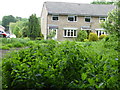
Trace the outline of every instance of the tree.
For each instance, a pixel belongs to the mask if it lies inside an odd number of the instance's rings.
[[[94,1],[90,4],[113,4],[115,2],[111,1],[101,0],[97,0],[95,1]]]
[[[32,14],[29,18],[28,29],[29,31],[28,36],[32,39],[34,39],[38,37],[41,37],[41,33],[40,26],[38,19],[36,16],[36,14]]]
[[[107,19],[105,22],[103,22],[101,26],[106,29],[109,33],[110,34],[117,36],[116,35],[119,37],[120,35],[120,0],[117,4],[117,8],[113,10],[113,11],[108,14],[108,18]]]
[[[20,20],[15,23],[10,23],[9,28],[10,26],[10,30],[13,34],[17,35],[15,36],[19,38],[23,37],[27,37],[28,29],[28,21],[27,20],[25,21],[21,19],[21,22]]]
[[[10,15],[8,16],[4,16],[2,19],[2,24],[5,28],[6,31],[9,30],[9,26],[10,22],[16,22],[16,20],[14,16]]]

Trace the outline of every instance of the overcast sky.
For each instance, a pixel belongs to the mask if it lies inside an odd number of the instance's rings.
[[[32,14],[37,14],[35,15],[40,16],[42,8],[44,2],[46,2],[46,0],[5,0],[1,0],[0,3],[0,20],[2,20],[2,17],[8,15],[12,15],[16,17],[17,16],[25,18],[27,18]],[[95,0],[47,0],[48,1],[62,2],[66,2],[79,3],[90,3]]]

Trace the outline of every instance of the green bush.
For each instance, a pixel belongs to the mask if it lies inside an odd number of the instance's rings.
[[[104,34],[103,34],[99,36],[99,39],[102,39],[108,36]]]
[[[88,39],[84,39],[84,42],[88,42],[90,40]]]
[[[85,30],[81,30],[77,33],[77,36],[76,40],[79,41],[84,41],[84,39],[87,39],[87,32]]]
[[[118,68],[117,64],[118,57],[117,52],[113,49],[107,49],[103,48],[104,44],[100,42],[98,43],[95,42],[90,44],[89,46],[87,41],[87,45],[84,47],[84,45],[75,42],[71,42],[67,41],[59,43],[55,41],[51,40],[52,41],[46,40],[43,44],[39,43],[34,46],[31,46],[31,48],[24,49],[17,52],[13,52],[5,58],[3,60],[3,65],[2,69],[3,75],[3,88],[11,89],[12,88],[24,88],[28,89],[41,88],[45,89],[46,88],[56,88],[60,89],[67,88],[86,88],[90,89],[105,88],[105,89],[110,88],[119,89],[120,87],[118,79],[117,81],[118,75]]]
[[[7,50],[11,49],[7,46],[2,46],[0,49]]]
[[[98,37],[96,33],[90,33],[89,36],[89,41],[97,41],[98,39]]]
[[[11,45],[13,44],[7,44],[6,46],[10,47],[10,48],[15,46]]]
[[[15,42],[14,44],[13,42],[13,47],[23,47],[24,45],[19,42]]]

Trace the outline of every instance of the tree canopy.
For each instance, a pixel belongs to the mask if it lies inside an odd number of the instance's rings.
[[[113,1],[109,1],[97,0],[98,1],[94,1],[90,4],[113,4],[114,2]]]
[[[29,18],[29,22],[28,27],[29,32],[28,36],[32,39],[34,39],[38,37],[41,37],[40,24],[38,18],[37,19],[36,14],[32,14]]]
[[[10,15],[6,16],[5,15],[2,19],[2,24],[5,28],[6,31],[9,30],[9,26],[10,22],[16,22],[16,18],[14,16]]]
[[[120,35],[120,1],[117,3],[117,8],[112,11],[113,11],[108,14],[108,17],[107,20],[105,22],[103,22],[102,27],[106,29],[110,34],[114,34],[119,36]],[[119,35],[118,35],[119,34]]]

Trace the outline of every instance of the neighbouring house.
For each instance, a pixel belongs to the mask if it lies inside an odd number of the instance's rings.
[[[99,36],[102,34],[106,34],[106,33],[103,28],[100,27],[101,20],[105,21],[107,17],[108,13],[108,12],[112,11],[115,7],[114,5],[106,5],[88,4],[75,3],[57,2],[44,2],[41,14],[41,31],[44,36],[44,39],[48,39],[48,35],[53,31],[55,32],[55,35],[53,39],[61,41],[68,40],[73,40],[73,38],[77,37],[77,32],[80,30],[86,30],[88,33],[93,32],[97,33],[98,37]]]
[[[0,30],[3,31],[6,29],[1,25],[0,26]]]

